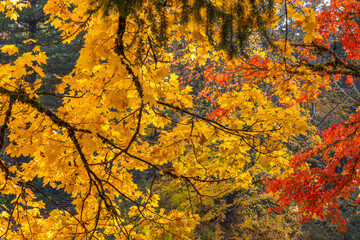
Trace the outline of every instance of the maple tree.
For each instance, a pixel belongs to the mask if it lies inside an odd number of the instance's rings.
[[[285,28],[283,36],[274,34],[274,46],[270,46],[268,52],[263,54],[250,50],[250,59],[242,59],[235,64],[227,65],[220,70],[211,66],[204,71],[205,80],[211,82],[199,95],[208,99],[216,99],[217,107],[208,117],[215,119],[226,117],[230,109],[221,105],[221,98],[235,89],[240,89],[244,83],[262,83],[262,89],[268,92],[270,97],[275,97],[274,102],[290,107],[295,105],[315,102],[318,98],[319,92],[331,89],[331,85],[338,85],[341,79],[346,78],[343,82],[351,85],[359,76],[358,57],[359,35],[359,3],[355,1],[318,1],[314,4],[297,1],[285,1],[282,14]],[[301,222],[316,218],[329,221],[337,226],[340,231],[345,231],[346,222],[342,215],[340,207],[350,203],[355,207],[360,200],[353,195],[358,189],[358,170],[357,155],[358,147],[357,132],[358,112],[347,121],[340,124],[335,124],[328,130],[320,134],[324,139],[319,145],[312,150],[295,156],[290,159],[290,165],[282,175],[273,176],[273,180],[268,180],[268,190],[278,197],[284,207],[293,201],[300,205],[299,214],[303,216]],[[350,96],[345,91],[346,97],[321,119],[319,123],[329,116],[336,107]],[[340,46],[344,51],[336,51]]]
[[[308,123],[302,103],[316,98],[322,87],[327,86],[331,74],[358,76],[356,45],[358,26],[354,24],[357,12],[342,13],[339,9],[358,9],[358,3],[351,1],[332,2],[328,10],[317,12],[299,2],[281,1],[138,1],[127,2],[115,0],[91,1],[54,0],[46,2],[43,10],[52,25],[60,31],[64,43],[71,43],[80,33],[84,33],[84,45],[80,51],[80,56],[71,74],[61,77],[55,93],[42,91],[40,87],[46,84],[46,72],[42,71],[47,62],[46,53],[36,44],[30,51],[24,51],[13,44],[2,46],[1,51],[9,57],[0,66],[1,73],[0,93],[1,109],[0,148],[11,157],[30,156],[30,161],[17,166],[1,160],[1,194],[13,196],[11,206],[0,214],[0,237],[10,239],[56,239],[60,238],[131,239],[194,238],[194,230],[201,220],[194,209],[168,209],[161,205],[161,191],[154,187],[157,182],[169,179],[180,186],[187,186],[194,195],[220,198],[239,189],[251,189],[253,178],[264,171],[276,177],[269,188],[273,191],[284,189],[280,197],[286,205],[291,198],[300,203],[300,213],[322,213],[323,206],[330,202],[330,221],[337,222],[337,209],[334,200],[351,192],[356,178],[356,161],[350,159],[343,169],[343,178],[330,177],[317,178],[322,171],[327,174],[336,169],[336,156],[356,156],[356,115],[348,122],[328,130],[326,140],[314,150],[291,159],[291,168],[279,175],[288,166],[291,153],[287,146],[298,134],[306,134],[314,130]],[[179,62],[208,67],[205,76],[209,85],[200,95],[210,101],[210,110],[203,114],[196,105],[191,86],[179,84],[179,76],[174,69]],[[71,195],[74,212],[58,206],[45,217],[40,210],[49,202],[57,203],[42,189],[46,184]],[[0,2],[0,11],[16,22],[19,10],[29,6],[27,1],[5,0]],[[331,36],[339,36],[348,52],[345,60],[333,53],[327,40]],[[304,161],[321,151],[329,162],[328,169],[309,168]],[[316,177],[319,189],[326,193],[326,186],[331,185],[332,192],[319,201],[318,195],[301,187]],[[62,106],[56,109],[48,109],[41,101],[43,94],[62,98]],[[138,172],[150,171],[154,174],[141,188],[133,176]],[[291,40],[288,34],[292,26],[301,26],[304,38]],[[278,36],[275,30],[285,18],[286,36]],[[34,83],[27,78],[30,74],[38,75]],[[295,173],[299,181],[296,187],[291,180]],[[338,34],[337,27],[346,23],[346,27]],[[353,148],[343,152],[344,146],[352,143]],[[38,185],[32,181],[41,178],[44,186]],[[179,44],[183,45],[176,53],[172,47]],[[33,44],[34,40],[29,38],[23,44]],[[321,63],[316,62],[317,56],[326,59]],[[157,133],[152,140],[148,138],[156,129]],[[39,194],[46,198],[45,202],[39,199]],[[296,21],[290,26],[290,17]],[[338,155],[329,152],[339,151]]]
[[[359,185],[358,162],[358,120],[359,114],[358,109],[355,114],[343,123],[335,124],[321,133],[323,140],[313,149],[298,154],[292,157],[288,170],[281,176],[268,182],[268,189],[277,195],[284,206],[293,201],[297,202],[299,206],[299,212],[302,216],[302,222],[315,218],[324,219],[336,225],[340,231],[346,231],[346,223],[339,207],[345,203],[355,206],[360,200],[353,195],[357,190]],[[304,43],[293,41],[290,45],[294,47],[294,51],[299,51],[303,55],[297,61],[296,70],[289,70],[295,75],[304,70],[314,79],[319,76],[323,85],[329,88],[329,81],[333,79],[335,83],[343,77],[347,79],[345,83],[350,84],[359,77],[359,69],[358,65],[359,57],[358,53],[359,49],[359,1],[333,1],[322,3],[325,9],[319,11],[308,9],[309,12],[314,11],[316,23],[312,26],[317,29],[316,33],[303,39]],[[296,20],[295,25],[306,24],[298,11],[291,7],[287,13]],[[306,85],[317,91],[321,90],[307,80]],[[341,55],[336,49],[340,45],[344,50]],[[308,94],[303,97],[309,98]]]
[[[85,42],[74,70],[62,78],[54,93],[47,93],[63,98],[63,105],[55,110],[47,109],[39,100],[39,90],[45,77],[41,66],[47,62],[46,54],[37,45],[29,52],[22,52],[14,45],[2,46],[1,51],[9,56],[9,62],[1,64],[2,80],[1,88],[3,124],[0,131],[2,138],[1,146],[11,157],[32,156],[32,160],[17,167],[1,161],[2,179],[1,193],[15,196],[10,209],[2,212],[1,225],[1,237],[12,239],[33,238],[37,239],[60,238],[90,238],[103,239],[110,236],[129,239],[159,239],[170,235],[179,238],[191,237],[199,217],[191,211],[168,210],[159,206],[159,196],[151,187],[156,179],[168,177],[184,182],[202,195],[224,194],[239,186],[245,187],[252,183],[247,160],[248,154],[256,155],[256,164],[266,167],[286,164],[282,144],[284,138],[289,138],[296,132],[303,132],[307,129],[306,118],[300,118],[300,110],[295,107],[289,110],[273,106],[255,86],[244,86],[241,90],[223,98],[223,107],[241,106],[241,112],[236,112],[232,118],[217,121],[209,119],[192,111],[193,105],[190,87],[180,87],[177,75],[170,72],[170,66],[174,59],[163,37],[167,35],[176,41],[186,37],[188,46],[197,52],[213,50],[224,56],[230,54],[235,50],[218,51],[205,39],[206,31],[220,29],[210,22],[204,25],[192,19],[187,20],[186,28],[178,22],[177,11],[186,11],[187,4],[174,2],[170,5],[153,1],[124,5],[116,1],[102,1],[98,2],[48,1],[43,10],[49,17],[51,24],[61,30],[64,42],[71,42],[81,31],[85,31]],[[62,189],[73,198],[74,212],[59,207],[45,217],[40,211],[46,203],[38,199],[37,194],[45,195],[47,201],[54,201],[38,186],[33,183],[34,178],[41,178],[44,183],[56,189]],[[220,15],[232,8],[208,4],[192,11],[180,15],[193,18],[195,13],[205,17],[203,10],[214,11],[223,30],[212,34],[213,39],[219,42],[220,49],[230,45],[224,41],[236,31],[229,31],[228,18],[239,17],[239,13]],[[139,189],[132,176],[134,170],[144,171],[148,169],[156,170],[156,174],[145,190]],[[3,1],[1,6],[6,15],[15,20],[17,16],[15,9],[25,7],[23,3],[16,1]],[[147,132],[155,127],[162,131],[155,142],[146,141]],[[246,36],[249,26],[238,26],[240,40]],[[263,27],[261,17],[248,22],[253,27]],[[248,2],[259,14],[267,12],[266,8]],[[27,76],[35,72],[38,77],[35,83],[27,82]],[[254,108],[259,109],[257,116],[252,114]],[[264,18],[274,18],[270,11]],[[5,147],[5,134],[10,143]],[[251,15],[240,16],[251,20]],[[290,115],[285,121],[283,114]]]

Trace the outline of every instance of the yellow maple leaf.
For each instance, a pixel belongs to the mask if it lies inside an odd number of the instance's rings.
[[[39,74],[40,77],[43,78],[45,77],[45,75],[42,69],[43,68],[38,67],[40,66],[35,65],[33,66],[32,67],[37,74]]]
[[[6,45],[2,47],[1,50],[4,53],[8,53],[9,55],[13,55],[19,52],[18,48],[14,45]]]
[[[9,11],[7,12],[6,13],[6,17],[8,17],[12,20],[15,20],[16,21],[18,17],[18,13],[17,13],[13,11]]]

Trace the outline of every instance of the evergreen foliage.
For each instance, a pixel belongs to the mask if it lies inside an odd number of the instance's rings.
[[[88,11],[90,15],[100,11],[105,18],[111,13],[116,12],[125,18],[129,17],[136,22],[138,28],[134,34],[134,42],[136,37],[143,29],[150,28],[154,36],[153,41],[162,46],[169,43],[170,37],[168,21],[170,15],[175,15],[179,25],[186,25],[191,21],[205,25],[207,40],[217,49],[221,49],[226,50],[230,58],[241,55],[242,56],[249,57],[244,48],[248,47],[248,40],[251,34],[255,31],[259,33],[268,44],[272,45],[267,26],[275,22],[274,18],[276,13],[273,0],[254,0],[221,2],[204,0],[197,0],[193,1],[185,0],[180,0],[179,10],[170,9],[173,5],[173,0],[151,0],[151,7],[144,8],[144,0],[132,0],[128,1],[114,0],[102,0],[93,2],[93,8]],[[146,12],[146,24],[142,19],[137,17],[142,12]],[[144,44],[138,44],[137,48],[142,49]],[[214,36],[217,34],[221,37],[217,41]],[[139,50],[139,56],[145,52]]]

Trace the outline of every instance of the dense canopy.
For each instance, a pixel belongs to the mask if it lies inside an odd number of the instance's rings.
[[[12,41],[4,32],[1,38],[9,43],[1,45],[0,86],[0,148],[2,152],[0,183],[1,196],[9,196],[1,208],[0,239],[194,239],[206,236],[199,234],[201,223],[214,224],[224,209],[233,208],[233,214],[244,214],[244,206],[251,209],[255,202],[262,206],[237,226],[230,236],[214,227],[215,234],[208,239],[245,237],[242,233],[254,237],[249,229],[265,228],[258,237],[290,239],[288,214],[294,223],[298,212],[304,221],[314,218],[325,219],[345,231],[345,221],[341,215],[338,201],[360,202],[352,198],[360,182],[359,167],[359,112],[350,117],[348,121],[333,126],[319,137],[310,116],[309,105],[314,105],[322,92],[331,91],[332,83],[345,78],[349,86],[360,76],[359,57],[359,28],[360,2],[352,0],[336,0],[320,2],[243,0],[216,1],[198,0],[101,0],[65,0],[39,1],[2,0],[0,10],[14,26],[22,27],[22,13],[32,8],[42,11],[41,19],[61,33],[61,41],[70,47],[82,38],[78,58],[70,72],[56,73],[45,66],[51,64],[53,68],[62,68],[67,62],[49,60],[46,46],[33,33],[21,41]],[[279,212],[284,207],[286,215],[278,213],[271,220],[261,216],[268,207]],[[53,197],[62,193],[71,203],[69,208],[61,206]],[[262,190],[266,181],[268,190],[280,201],[280,205]],[[54,88],[48,87],[51,81],[59,83]],[[46,212],[50,203],[56,207]],[[304,151],[314,149],[292,156],[297,151]],[[29,24],[30,34],[40,26],[32,29]],[[174,201],[181,202],[173,208]]]

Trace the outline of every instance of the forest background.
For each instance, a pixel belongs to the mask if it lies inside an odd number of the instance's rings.
[[[0,2],[1,21],[0,90],[1,206],[0,239],[356,239],[359,235],[358,198],[359,190],[359,117],[360,87],[359,78],[360,2],[354,0],[308,1],[280,1],[130,0],[75,1],[67,0],[4,0]]]

